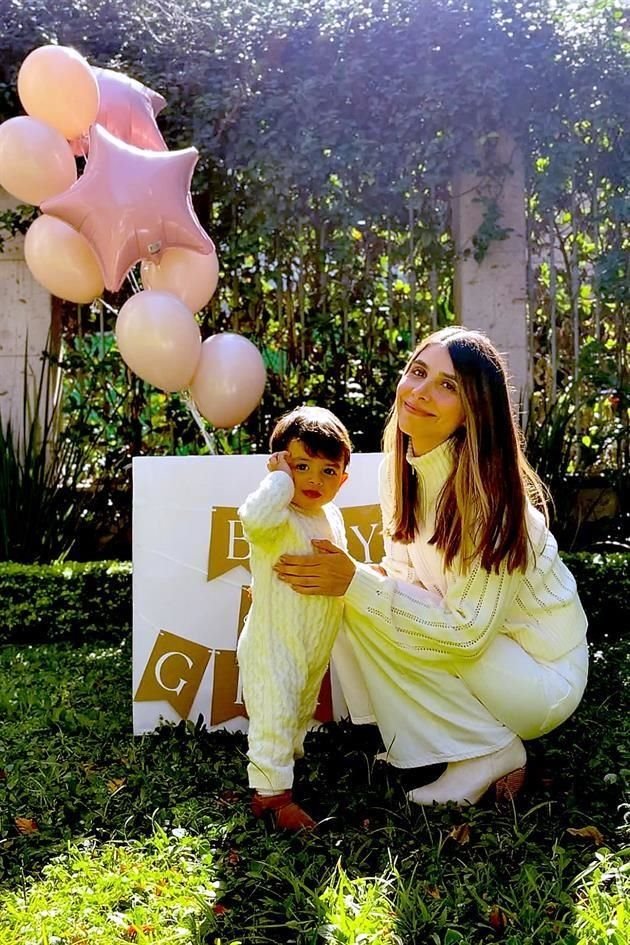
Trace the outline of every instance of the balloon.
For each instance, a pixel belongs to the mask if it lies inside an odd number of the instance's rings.
[[[190,385],[191,395],[202,414],[216,427],[231,427],[240,423],[248,417],[259,403],[265,388],[266,373],[262,358],[257,348],[243,336],[227,332],[212,336],[203,342],[199,364]]]
[[[205,255],[186,249],[176,247],[166,250],[158,265],[150,261],[144,261],[141,266],[142,283],[146,288],[170,292],[178,296],[192,312],[196,312],[203,308],[213,296],[218,282],[219,269],[216,251]]]
[[[116,337],[121,356],[130,369],[144,380],[167,392],[175,391],[186,387],[190,382],[199,361],[201,350],[201,337],[199,328],[192,312],[176,297],[168,293],[149,291],[143,291],[134,295],[120,309],[116,324]]]
[[[141,259],[152,258],[159,261],[163,252],[171,246],[183,246],[204,254],[212,253],[213,243],[201,227],[193,209],[189,188],[198,153],[195,148],[176,151],[159,152],[143,150],[120,141],[99,125],[94,125],[90,131],[90,153],[84,174],[67,192],[41,203],[44,212],[61,218],[81,232],[91,244],[100,262],[106,288],[117,292],[130,268]]]
[[[76,163],[69,145],[60,133],[40,120],[26,116],[13,117],[0,126],[0,184],[13,196],[26,203],[37,205],[44,200],[68,189],[76,181],[77,175]]]
[[[66,223],[53,217],[42,215],[33,222],[26,233],[24,248],[25,260],[34,278],[52,294],[60,298],[77,303],[88,303],[103,293],[103,280],[97,260],[87,240]]]
[[[33,50],[24,60],[18,74],[18,94],[24,108],[28,114],[45,122],[60,132],[66,139],[72,139],[86,132],[91,124],[95,121],[99,105],[99,93],[97,81],[86,59],[75,50],[65,46],[47,45]]]
[[[123,141],[140,148],[158,151],[167,150],[167,146],[154,119],[166,105],[166,100],[159,94],[138,81],[124,74],[112,70],[93,67],[93,72],[97,80],[100,96],[100,106],[95,121],[104,127],[113,135]],[[86,156],[89,149],[89,135],[84,135],[72,142],[73,153],[78,156]]]

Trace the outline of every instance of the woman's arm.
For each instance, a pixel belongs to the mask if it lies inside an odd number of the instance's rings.
[[[282,556],[275,567],[278,577],[301,594],[344,597],[347,606],[371,617],[376,627],[389,637],[395,634],[403,648],[421,651],[431,660],[477,658],[505,624],[506,615],[521,585],[518,571],[509,576],[504,566],[497,575],[476,566],[466,575],[451,575],[444,600],[438,602],[435,595],[416,585],[381,576],[368,566],[358,564],[330,542],[314,540],[313,545],[321,553],[313,556]]]
[[[519,573],[508,574],[504,565],[498,573],[489,573],[477,565],[466,575],[450,574],[444,599],[438,601],[435,595],[418,586],[382,577],[361,566],[357,567],[355,575],[345,594],[346,605],[372,617],[375,625],[386,635],[396,634],[402,647],[423,652],[428,659],[473,659],[478,657],[502,628],[521,582]]]

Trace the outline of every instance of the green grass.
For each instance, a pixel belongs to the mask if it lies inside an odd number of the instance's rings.
[[[327,726],[307,738],[307,758],[297,766],[296,793],[323,825],[312,837],[273,835],[249,814],[244,735],[206,732],[199,724],[183,723],[137,739],[131,735],[129,647],[51,645],[0,649],[0,926],[0,945],[108,945],[131,942],[159,945],[290,945],[487,945],[626,945],[630,940],[628,833],[624,825],[628,743],[626,645],[618,640],[595,658],[587,696],[577,714],[561,730],[529,746],[531,781],[515,807],[500,811],[491,806],[423,810],[407,803],[404,778],[374,760],[367,733],[346,724]]]

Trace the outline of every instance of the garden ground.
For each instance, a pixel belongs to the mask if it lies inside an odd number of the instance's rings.
[[[623,749],[628,746],[626,644],[622,639],[595,653],[587,696],[575,716],[561,730],[529,746],[531,772],[527,790],[514,807],[499,812],[489,803],[467,811],[453,808],[420,809],[406,802],[406,780],[375,759],[370,734],[346,724],[329,725],[307,737],[307,757],[298,767],[297,792],[307,808],[323,822],[314,836],[277,836],[249,815],[244,737],[182,723],[139,738],[131,735],[130,644],[7,646],[0,649],[0,711],[5,719],[0,738],[0,945],[112,945],[116,943],[235,945],[342,943],[386,945],[476,945],[500,941],[512,945],[626,945],[630,937],[628,836],[624,829],[624,794],[629,766]]]

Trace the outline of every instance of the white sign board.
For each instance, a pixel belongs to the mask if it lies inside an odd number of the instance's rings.
[[[202,717],[209,729],[247,730],[247,718],[241,695],[236,660],[236,642],[249,606],[249,547],[235,511],[267,472],[265,455],[200,457],[141,457],[133,460],[133,713],[135,734],[153,730],[164,720],[174,722]],[[349,479],[338,494],[337,503],[344,515],[350,552],[359,561],[380,561],[382,553],[381,523],[377,495],[377,475],[381,454],[355,454],[351,459]],[[340,718],[345,712],[345,704],[334,675],[322,688],[317,719]]]

